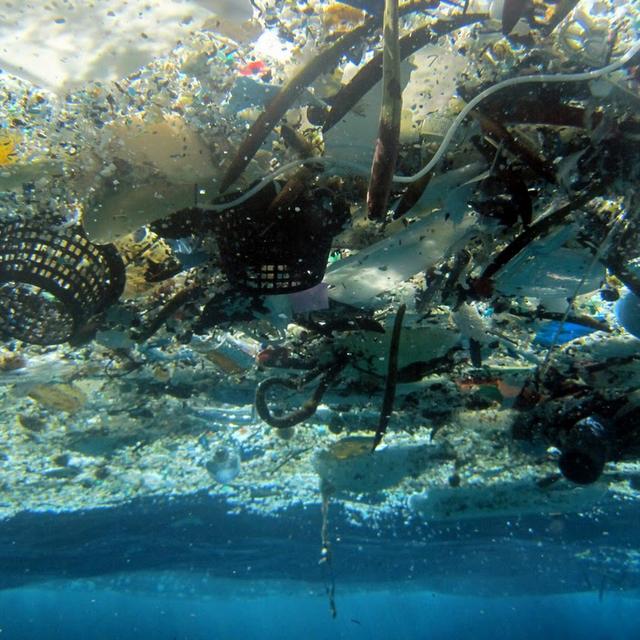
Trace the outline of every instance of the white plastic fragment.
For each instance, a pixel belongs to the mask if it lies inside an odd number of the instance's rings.
[[[616,303],[615,312],[617,320],[626,330],[630,334],[640,339],[640,299],[632,293],[628,293]]]
[[[567,226],[530,245],[511,261],[504,270],[499,273],[495,280],[495,288],[505,295],[524,296],[538,299],[550,310],[563,311],[566,307],[567,299],[576,295],[582,295],[594,292],[599,288],[604,276],[604,266],[594,263],[592,254],[586,249],[570,246],[576,233],[575,227]]]
[[[475,216],[467,215],[459,224],[455,224],[446,212],[439,212],[409,226],[404,230],[363,250],[354,256],[341,261],[327,271],[324,281],[329,285],[329,297],[340,302],[362,306],[373,305],[375,296],[392,289],[419,272],[432,266],[452,251],[453,247],[462,244],[472,230],[476,221]]]
[[[467,339],[473,339],[480,343],[484,343],[488,337],[488,333],[486,323],[479,313],[475,306],[467,303],[462,303],[456,311],[452,312],[452,316],[462,336]]]
[[[106,82],[123,78],[160,55],[168,52],[195,30],[201,27],[215,15],[222,20],[237,24],[248,20],[254,15],[250,0],[187,0],[168,2],[161,0],[96,0],[92,2],[55,3],[55,11],[45,2],[16,3],[3,12],[0,30],[0,68],[58,94],[80,87],[89,82]]]
[[[227,484],[237,477],[240,472],[240,457],[237,451],[228,446],[219,446],[214,452],[210,461],[206,464],[206,468],[215,480],[222,484]]]

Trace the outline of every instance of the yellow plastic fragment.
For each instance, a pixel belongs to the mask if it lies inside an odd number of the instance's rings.
[[[14,164],[17,162],[18,158],[17,146],[20,140],[18,135],[13,132],[0,132],[0,167],[9,166]]]
[[[366,15],[364,11],[339,2],[334,2],[322,10],[322,21],[325,28],[332,31],[343,31],[348,29],[363,22]]]
[[[39,384],[32,387],[28,393],[29,396],[43,406],[48,409],[70,413],[74,413],[83,407],[87,400],[86,394],[79,388],[71,384],[59,383],[53,384]]]
[[[347,436],[333,443],[328,447],[327,452],[332,459],[336,460],[344,460],[370,454],[373,442],[373,438],[368,436]]]

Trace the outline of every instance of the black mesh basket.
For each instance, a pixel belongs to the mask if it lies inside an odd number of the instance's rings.
[[[348,216],[348,210],[343,202],[337,202],[335,197],[327,188],[317,188],[286,208],[268,212],[267,207],[253,205],[249,202],[242,206],[222,212],[216,224],[217,239],[222,268],[230,282],[239,289],[256,294],[268,295],[290,293],[307,289],[319,283],[324,276],[333,238],[343,225]]]
[[[45,345],[58,344],[71,340],[84,327],[88,320],[105,309],[119,298],[124,288],[124,265],[113,245],[98,246],[90,242],[79,227],[46,229],[33,222],[15,222],[4,225],[0,233],[0,332],[6,337],[11,337],[30,343]]]

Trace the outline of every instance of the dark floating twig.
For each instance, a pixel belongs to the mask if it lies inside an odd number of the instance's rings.
[[[298,154],[301,158],[307,158],[314,155],[314,146],[302,135],[290,125],[286,124],[282,124],[280,130],[280,134],[285,144]]]
[[[245,139],[239,148],[226,171],[221,182],[220,189],[221,193],[225,192],[240,176],[268,135],[306,87],[314,81],[318,76],[331,70],[339,61],[341,57],[363,38],[372,33],[379,23],[377,17],[371,17],[362,24],[343,36],[332,45],[317,55],[285,84],[269,103],[251,127]]]
[[[605,322],[589,316],[571,314],[566,318],[566,322],[587,327],[596,331],[611,332],[610,326]],[[544,310],[538,310],[531,312],[526,312],[510,309],[509,314],[519,317],[527,318],[533,320],[548,320],[559,321],[564,318],[564,313],[552,312]]]
[[[482,344],[477,340],[473,338],[469,338],[469,352],[471,361],[474,368],[482,368],[482,355],[481,350]]]
[[[556,175],[552,165],[533,148],[526,139],[525,139],[516,132],[512,133],[502,124],[486,115],[482,112],[476,109],[471,112],[472,117],[477,120],[484,131],[493,137],[538,175],[552,183],[556,183]]]
[[[533,202],[526,184],[516,166],[505,166],[501,163],[489,176],[482,181],[477,194],[469,203],[482,215],[499,220],[501,224],[510,227],[514,225],[520,220],[525,228],[531,224],[533,215]],[[485,145],[479,148],[481,153],[485,153]],[[493,157],[497,154],[493,149]]]
[[[398,371],[398,356],[402,324],[406,309],[406,305],[402,304],[399,308],[395,318],[389,351],[387,376],[382,406],[378,426],[374,438],[372,449],[372,453],[380,443],[386,431],[393,408],[397,383]]]
[[[367,194],[367,205],[369,217],[375,220],[382,220],[386,214],[398,155],[402,105],[402,93],[400,69],[399,29],[398,12],[398,0],[386,0],[384,13],[383,58],[383,98],[380,116],[378,133]]]
[[[364,23],[341,37],[329,47],[318,54],[286,83],[268,104],[253,125],[231,161],[221,181],[220,192],[224,193],[240,176],[269,134],[303,91],[307,87],[321,74],[328,73],[336,66],[344,55],[364,38],[373,33],[380,24],[380,16],[370,16]],[[403,4],[400,11],[407,13],[433,6],[438,2],[420,0],[416,0]]]
[[[180,308],[198,298],[204,291],[200,285],[195,285],[184,289],[179,292],[168,301],[160,310],[152,321],[145,327],[141,330],[135,338],[139,342],[144,342],[153,336]]]
[[[504,0],[501,18],[502,29],[502,33],[506,35],[510,34],[520,19],[530,7],[530,0]]]
[[[378,53],[357,72],[350,82],[342,87],[330,100],[331,108],[325,117],[323,125],[323,132],[327,131],[337,124],[382,77],[383,71],[383,53]],[[405,59],[426,45],[435,41],[440,37],[467,25],[486,19],[486,14],[470,14],[468,15],[458,15],[418,28],[400,39],[399,43],[401,61]]]
[[[309,182],[316,173],[312,165],[303,165],[294,173],[290,177],[272,201],[267,211],[269,217],[279,209],[283,209],[293,204],[297,198],[301,196],[308,188]],[[280,129],[280,133],[285,143],[303,159],[307,159],[313,156],[315,151],[313,145],[294,129],[291,125],[283,124]],[[319,164],[316,172],[321,172],[322,168]]]
[[[455,346],[447,352],[444,356],[440,356],[427,361],[415,361],[403,367],[398,370],[397,379],[397,383],[410,383],[419,381],[427,376],[439,373],[446,373],[451,371],[454,364],[453,357],[455,353],[461,350],[461,346]]]
[[[419,201],[427,187],[432,177],[432,172],[429,172],[419,179],[409,184],[400,201],[394,211],[393,218],[398,219],[400,218],[413,208],[414,205]]]
[[[586,204],[602,193],[604,186],[603,182],[596,182],[586,192],[573,196],[570,202],[528,227],[520,234],[513,239],[510,244],[497,254],[492,261],[484,270],[479,278],[480,282],[487,282],[503,268],[530,243],[559,224],[571,213],[578,208]]]
[[[330,380],[325,376],[321,380],[310,398],[305,401],[300,408],[278,416],[271,414],[266,398],[267,391],[274,387],[282,387],[293,390],[299,390],[302,385],[299,381],[281,377],[272,377],[260,382],[256,389],[255,404],[258,415],[273,428],[284,429],[290,428],[309,418],[314,414],[321,399],[330,384]]]
[[[296,323],[302,327],[328,337],[334,332],[362,331],[378,333],[385,333],[384,327],[377,321],[372,318],[364,316],[355,316],[351,318],[337,318],[324,321],[317,321],[312,319],[300,318],[296,318]]]
[[[310,181],[315,173],[312,169],[306,166],[302,166],[299,170],[292,174],[290,178],[286,181],[282,188],[272,201],[267,210],[267,217],[271,216],[279,210],[284,210],[291,206],[308,190]]]
[[[555,6],[553,14],[550,21],[544,28],[545,34],[550,35],[560,23],[575,7],[578,4],[579,0],[560,0]]]
[[[300,448],[290,453],[272,469],[269,473],[273,474],[290,462],[298,458],[305,453],[314,448],[310,446],[308,447]]]
[[[582,106],[567,104],[562,101],[562,94],[558,87],[545,87],[536,96],[532,98],[530,88],[523,85],[514,87],[507,95],[497,94],[488,98],[483,105],[483,112],[500,121],[503,125],[516,124],[525,124],[572,127],[579,128],[594,128],[603,120],[603,111],[591,111]],[[463,88],[460,93],[466,93]]]

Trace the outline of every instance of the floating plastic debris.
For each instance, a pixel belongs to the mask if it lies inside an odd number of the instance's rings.
[[[234,449],[227,445],[220,445],[214,451],[211,460],[205,464],[207,470],[217,482],[224,484],[230,483],[237,477],[240,472],[240,454]]]
[[[124,266],[118,253],[112,245],[100,246],[89,242],[83,230],[77,227],[47,229],[29,222],[15,222],[4,226],[0,246],[0,328],[7,335],[35,344],[58,344],[66,341],[81,340],[89,322],[118,299],[124,287]]]
[[[474,224],[474,216],[468,216],[459,224],[455,224],[447,213],[437,213],[427,218],[417,222],[389,238],[372,245],[355,255],[333,264],[328,270],[324,281],[330,285],[329,298],[353,305],[375,305],[379,294],[393,289],[420,271],[438,262],[457,247],[463,244]]]
[[[640,339],[640,299],[632,293],[628,293],[616,303],[615,309],[615,313],[619,323],[632,335]]]
[[[240,68],[237,72],[242,76],[261,76],[266,75],[269,71],[267,66],[264,62],[260,60],[256,60],[248,63]]]
[[[546,347],[557,344],[561,345],[581,337],[591,334],[594,329],[570,322],[550,321],[542,324],[534,339],[534,343]]]
[[[569,431],[565,439],[559,461],[560,470],[565,477],[573,482],[583,485],[595,483],[602,474],[605,463],[611,455],[612,440],[610,431],[605,425],[600,417],[594,416],[589,416],[578,421]]]
[[[34,386],[28,391],[28,395],[40,404],[48,409],[70,413],[74,413],[80,410],[86,403],[88,399],[86,394],[79,388],[75,385],[58,383],[59,384],[38,384]]]
[[[18,141],[18,136],[14,133],[6,133],[0,130],[0,168],[6,167],[15,164],[18,159],[17,145]]]
[[[440,535],[437,520],[514,516],[587,510],[599,500],[634,505],[638,497],[639,282],[633,272],[640,245],[637,190],[640,162],[637,54],[638,9],[635,2],[480,0],[461,3],[399,2],[398,37],[383,43],[381,1],[352,2],[357,8],[323,0],[259,0],[235,3],[200,0],[145,5],[102,1],[106,14],[77,36],[77,78],[61,78],[75,58],[59,56],[60,39],[40,40],[37,54],[50,56],[49,70],[4,64],[30,11],[16,5],[0,35],[11,32],[1,53],[0,132],[18,139],[0,138],[0,246],[6,244],[18,218],[31,232],[2,253],[0,390],[7,420],[0,430],[0,518],[22,511],[91,510],[100,519],[102,506],[150,504],[147,515],[190,501],[188,518],[171,518],[170,531],[189,534],[202,496],[229,512],[289,523],[288,515],[323,507],[323,570],[331,564],[326,512],[331,498],[351,522],[383,529],[387,517],[413,535],[412,518],[430,520],[430,534]],[[382,95],[383,57],[400,51],[384,93],[396,103],[393,141],[399,160],[377,200],[375,220],[366,215],[366,192]],[[92,279],[93,253],[73,235],[82,224],[91,246],[111,239],[123,263],[126,286],[120,295],[103,295],[113,273],[105,267]],[[80,19],[100,12],[100,2],[50,15],[53,34],[74,33]],[[123,26],[112,40],[95,36],[107,22]],[[615,432],[615,438],[599,440],[590,418]],[[184,18],[166,41],[166,15]],[[81,55],[87,37],[98,47],[95,57]],[[371,454],[376,427],[385,444]],[[95,74],[88,85],[82,71],[93,61]],[[56,95],[37,88],[26,77],[56,89]],[[128,69],[134,49],[141,64]],[[58,288],[47,287],[55,270]]]

